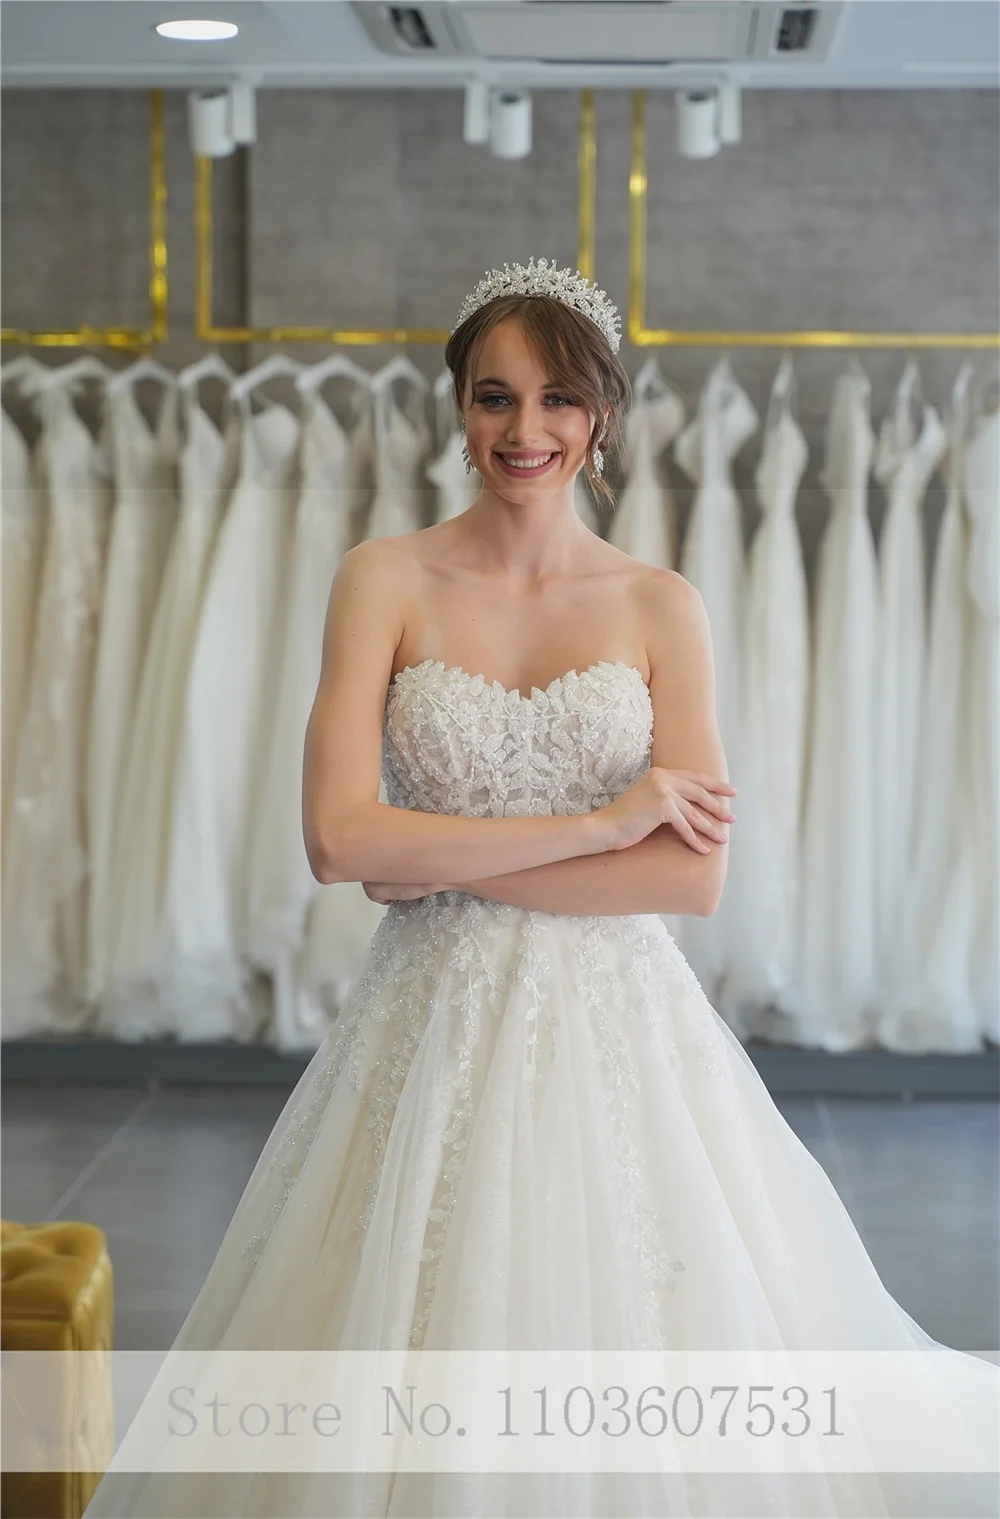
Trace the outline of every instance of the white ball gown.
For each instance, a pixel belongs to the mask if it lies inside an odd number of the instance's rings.
[[[271,1133],[174,1350],[569,1350],[744,1349],[928,1350],[936,1345],[886,1291],[830,1180],[777,1111],[746,1052],[710,1004],[658,915],[570,916],[513,907],[456,890],[388,906],[335,1027],[308,1066]],[[382,771],[391,805],[461,816],[574,815],[605,806],[649,767],[653,721],[650,694],[637,668],[603,660],[527,696],[430,659],[399,672],[386,692]],[[112,1471],[87,1507],[87,1519],[145,1515],[671,1514],[878,1515],[892,1512],[877,1477],[865,1472],[866,1491],[835,1474],[814,1474],[814,1506],[804,1510],[785,1474],[758,1473],[760,1506],[751,1510],[717,1474],[538,1473],[511,1477],[517,1498],[504,1491],[505,1475],[382,1473],[255,1472],[218,1474]],[[939,1346],[925,1385],[928,1399],[996,1400],[1000,1373],[989,1362]]]
[[[177,514],[176,459],[179,440],[176,386],[171,382],[163,385],[155,430],[151,429],[138,404],[133,382],[118,390],[110,387],[107,395],[108,431],[115,491],[96,653],[84,778],[89,867],[85,996],[99,1003],[107,985],[110,943],[114,922],[115,835],[145,650]]]
[[[239,435],[237,416],[230,415],[222,433],[200,404],[196,392],[184,386],[180,396],[185,435],[178,457],[179,514],[159,592],[143,665],[120,794],[111,892],[111,933],[108,987],[96,1013],[99,1029],[119,1039],[143,1039],[171,1031],[173,1019],[156,994],[157,980],[165,965],[164,904],[177,765],[188,676],[210,564],[236,464]]]
[[[96,438],[77,412],[73,398],[79,380],[61,380],[35,398],[44,425],[34,454],[46,503],[47,526],[41,564],[32,649],[18,737],[8,834],[4,848],[3,980],[5,1039],[46,1031],[70,1032],[87,1024],[90,1014],[81,998],[84,974],[88,859],[82,778],[111,509],[111,479],[104,439]]]
[[[873,1021],[881,1044],[891,1041],[893,1016],[919,950],[915,920],[908,894],[913,878],[912,845],[926,821],[915,814],[917,777],[926,671],[926,573],[922,503],[929,482],[946,450],[947,435],[936,410],[928,404],[918,407],[919,369],[911,359],[904,370],[891,411],[882,424],[873,472],[887,491],[888,503],[878,547],[881,616],[876,665],[875,814],[875,917],[879,1012]],[[921,416],[919,428],[915,425],[914,410]]]

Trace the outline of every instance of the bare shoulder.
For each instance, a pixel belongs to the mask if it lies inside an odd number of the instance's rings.
[[[660,664],[673,654],[682,654],[690,650],[691,642],[702,643],[708,634],[707,614],[701,594],[694,585],[675,570],[643,564],[642,571],[636,578],[635,600],[642,626],[651,667]]]
[[[401,593],[411,586],[419,569],[419,558],[413,550],[407,547],[407,540],[414,535],[402,535],[398,537],[388,537],[363,540],[342,555],[340,566],[346,570],[346,578],[363,580],[366,584]]]

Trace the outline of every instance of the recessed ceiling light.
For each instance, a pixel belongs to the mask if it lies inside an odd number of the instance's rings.
[[[226,40],[238,34],[238,26],[232,23],[213,20],[195,19],[164,22],[157,25],[155,29],[158,34],[173,40],[202,41]]]

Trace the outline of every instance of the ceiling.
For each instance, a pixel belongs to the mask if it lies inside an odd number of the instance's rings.
[[[343,0],[197,0],[182,4],[156,0],[5,0],[0,9],[0,76],[6,87],[183,87],[247,76],[262,87],[458,87],[476,71],[493,81],[538,87],[671,87],[721,72],[750,88],[997,88],[1000,84],[1000,0],[851,0],[830,9],[840,12],[829,56],[818,61],[792,58],[707,64],[648,61],[493,59],[485,66],[463,56],[394,56],[377,46],[371,13],[388,9],[371,0],[368,26],[361,20],[360,6]],[[241,31],[231,42],[196,45],[164,40],[153,31],[156,22],[193,16],[236,21]],[[576,37],[589,21],[585,0],[564,0],[567,25]],[[507,0],[514,28],[523,5],[531,0]],[[746,9],[773,10],[744,0]],[[426,9],[444,12],[439,3]]]

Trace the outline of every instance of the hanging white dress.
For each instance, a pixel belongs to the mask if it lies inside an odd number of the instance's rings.
[[[8,835],[19,736],[30,667],[46,521],[45,492],[37,480],[31,450],[19,427],[5,410],[0,410],[2,437],[0,504],[2,511],[2,595],[0,610],[2,617],[2,760],[2,838],[5,849]]]
[[[880,633],[876,658],[875,739],[876,770],[874,795],[876,868],[875,873],[876,939],[878,991],[875,1031],[882,1043],[881,1012],[896,1006],[918,951],[909,893],[912,882],[914,829],[922,824],[915,816],[916,781],[922,721],[926,650],[926,571],[922,506],[926,488],[946,449],[946,433],[935,408],[924,404],[919,437],[914,429],[913,410],[919,391],[919,370],[911,359],[903,373],[892,409],[881,427],[873,472],[887,491],[888,503],[878,547],[880,586]]]
[[[120,390],[109,388],[106,399],[109,448],[114,476],[114,497],[94,675],[84,776],[89,863],[85,996],[97,1002],[106,988],[111,939],[114,929],[112,886],[115,836],[143,659],[177,512],[176,461],[179,440],[176,385],[163,385],[155,430],[150,429],[131,384]]]
[[[1000,835],[997,780],[1000,773],[1000,745],[998,741],[998,707],[1000,696],[1000,411],[995,409],[978,417],[964,459],[964,488],[970,526],[967,577],[969,632],[968,678],[965,732],[968,748],[968,793],[970,813],[975,819],[976,858],[974,896],[976,911],[971,947],[970,979],[972,996],[983,1035],[995,1043],[1000,1041],[1000,967],[998,963],[998,933],[1000,929],[1000,894],[998,890],[998,842]]]
[[[43,424],[35,455],[45,499],[48,522],[40,576],[34,640],[21,721],[4,864],[3,959],[4,1037],[18,1037],[46,1030],[74,1031],[87,1023],[90,1014],[81,1001],[85,952],[87,848],[83,786],[83,770],[111,505],[111,486],[107,451],[77,414],[69,381],[34,397]]]
[[[83,1519],[266,1516],[650,1516],[863,1519],[939,1514],[996,1519],[1000,1368],[934,1341],[888,1292],[831,1180],[780,1114],[748,1054],[708,1001],[657,914],[567,915],[518,908],[454,890],[389,905],[339,1018],[278,1117],[172,1349],[195,1354],[162,1368],[159,1384]],[[530,699],[430,659],[397,675],[386,694],[382,768],[392,806],[459,818],[592,811],[648,770],[654,712],[640,671],[609,662],[566,674]],[[428,1462],[424,1471],[382,1470],[381,1452],[367,1460],[389,1415],[383,1362],[337,1352],[391,1352],[405,1420],[416,1435],[393,1465]],[[337,1395],[300,1360],[264,1407],[262,1364],[241,1352],[330,1352]],[[460,1351],[466,1378],[444,1405],[423,1398],[421,1352]],[[758,1439],[746,1472],[736,1458],[718,1473],[713,1443],[670,1468],[704,1418],[706,1441],[744,1428]],[[634,1450],[674,1431],[659,1468],[639,1474],[602,1457],[636,1420]],[[501,1446],[505,1406],[518,1409],[509,1431],[561,1430],[561,1445]],[[514,1361],[511,1404],[481,1351],[538,1352],[539,1362]],[[650,1362],[601,1359],[601,1353],[660,1352],[666,1388],[641,1381]],[[319,1434],[349,1436],[342,1473],[323,1471]],[[220,1368],[216,1348],[253,1367],[252,1394]],[[474,1441],[480,1428],[500,1437],[490,1452]],[[473,1442],[438,1438],[470,1423]],[[510,755],[529,753],[538,764],[510,767]],[[769,1427],[784,1443],[761,1448]]]
[[[663,379],[654,360],[643,367],[633,386],[633,402],[625,422],[626,480],[620,492],[605,535],[609,543],[644,563],[670,569],[677,565],[677,535],[676,507],[670,485],[659,461],[662,454],[685,425],[684,401]]]
[[[679,572],[697,588],[703,599],[711,629],[715,670],[717,716],[732,783],[742,795],[743,714],[742,710],[746,572],[741,504],[731,477],[731,461],[759,425],[757,411],[733,375],[727,357],[714,366],[703,388],[696,417],[675,442],[674,455],[682,469],[698,486],[684,542]],[[754,862],[743,859],[739,820],[730,831],[727,880],[719,908],[708,918],[666,916],[667,923],[709,995],[720,1001],[720,1010],[729,1019],[735,1011],[720,998],[721,979],[727,967],[734,915],[744,895],[739,875]]]
[[[805,770],[809,684],[810,633],[807,583],[795,510],[797,491],[808,460],[808,445],[791,409],[794,375],[790,357],[785,357],[776,375],[755,483],[763,515],[748,552],[744,672],[745,687],[743,773],[736,810],[742,850],[751,857],[750,891],[733,923],[730,964],[726,973],[723,1000],[740,1011],[743,1029],[769,1033],[770,1013],[790,976],[793,962],[798,891],[799,830]]]
[[[306,727],[319,680],[325,619],[332,582],[342,556],[350,548],[356,501],[362,486],[357,474],[366,467],[367,433],[360,449],[319,393],[305,396],[302,415],[301,482],[288,575],[289,580],[277,695],[272,715],[268,765],[258,807],[252,820],[253,838],[246,883],[248,891],[249,959],[272,975],[274,996],[273,1042],[284,1051],[315,1049],[330,1028],[329,1013],[302,982],[299,963],[311,904],[321,888],[310,870],[304,847],[301,810],[303,752]],[[349,931],[362,918],[365,946],[374,928],[368,908],[384,909],[368,900],[359,882],[351,882],[337,900]]]
[[[295,504],[299,421],[286,407],[273,403],[254,416],[248,395],[238,400],[242,420],[239,475],[218,538],[203,601],[187,683],[176,777],[165,893],[165,962],[157,988],[181,1040],[255,1037],[266,1005],[252,994],[244,957],[247,927],[244,916],[250,835],[262,784],[266,743],[273,721],[277,674],[276,646],[287,589],[287,566]]]
[[[397,402],[390,386],[373,389],[374,465],[375,493],[364,535],[366,539],[400,535],[419,530],[426,526],[431,490],[425,479],[427,457],[431,447],[430,427],[423,412],[424,394],[415,384],[406,391],[403,406]]]
[[[878,1038],[885,1047],[904,1052],[971,1052],[981,1048],[981,1028],[969,986],[970,941],[975,912],[973,892],[977,823],[968,799],[965,689],[968,675],[966,575],[968,544],[963,497],[963,467],[969,427],[969,389],[973,367],[966,361],[956,379],[948,421],[947,496],[934,555],[911,854],[903,913],[911,945],[909,961],[899,960],[891,993],[879,999]]]
[[[875,441],[870,421],[870,381],[856,359],[836,380],[827,428],[826,454],[821,481],[831,501],[831,514],[820,545],[816,584],[806,792],[803,820],[796,963],[793,978],[782,997],[783,1007],[794,1017],[795,1039],[803,1045],[841,1051],[866,1043],[876,989],[874,903],[875,676],[879,619],[878,569],[867,507],[867,483]]]
[[[454,430],[449,435],[441,452],[427,467],[427,476],[436,488],[435,522],[439,523],[460,515],[476,500],[482,489],[482,477],[475,468],[467,473],[462,452],[465,440],[460,430]]]
[[[179,510],[148,638],[122,780],[109,895],[110,947],[108,982],[96,1019],[102,1031],[121,1039],[145,1038],[170,1032],[173,1019],[161,1006],[154,987],[164,968],[164,896],[180,740],[190,664],[210,562],[235,469],[239,432],[237,419],[231,416],[224,436],[190,391],[181,389],[183,440],[177,460]]]

